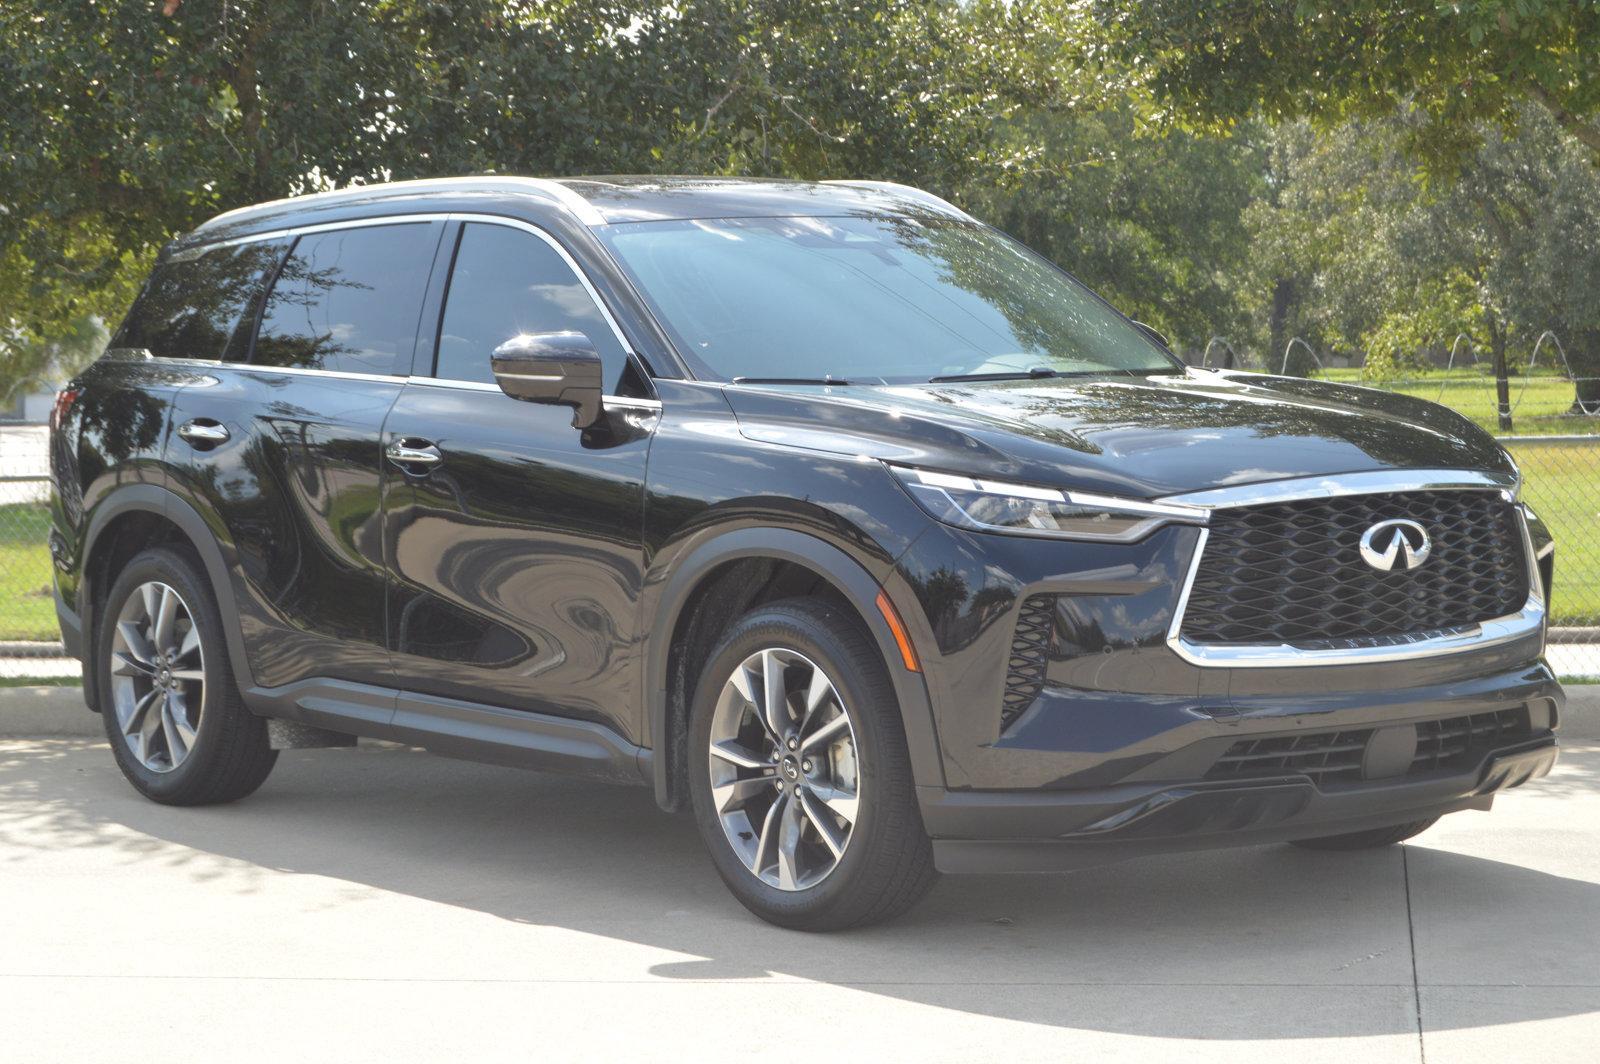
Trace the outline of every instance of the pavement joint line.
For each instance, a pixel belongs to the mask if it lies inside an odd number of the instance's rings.
[[[1409,877],[1409,848],[1402,842],[1400,846],[1401,853],[1411,967],[1419,1053],[1420,1064],[1426,1064],[1426,1045],[1416,947],[1415,926]]]
[[[314,982],[474,984],[493,985],[643,985],[672,986],[705,985],[793,987],[797,985],[864,988],[883,986],[969,987],[1182,988],[1332,990],[1358,991],[1407,989],[1412,983],[1198,982],[1070,981],[1029,981],[1007,982],[960,980],[921,981],[917,980],[819,980],[791,978],[767,979],[702,979],[661,977],[650,979],[540,979],[415,976],[292,976],[154,973],[0,973],[0,979],[31,979],[128,981],[163,980],[237,982]],[[1454,990],[1555,989],[1600,990],[1600,983],[1427,983],[1425,988]]]

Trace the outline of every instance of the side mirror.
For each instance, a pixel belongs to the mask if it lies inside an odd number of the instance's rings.
[[[1133,320],[1132,323],[1142,332],[1148,337],[1165,349],[1170,350],[1171,346],[1166,336],[1151,326],[1143,322]]]
[[[591,427],[602,414],[603,363],[592,342],[578,331],[517,335],[495,348],[492,355],[492,368],[497,383],[506,395],[524,401],[575,407],[573,426],[581,429]]]

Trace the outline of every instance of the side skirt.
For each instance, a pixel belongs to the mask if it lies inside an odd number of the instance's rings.
[[[602,724],[339,680],[314,678],[275,688],[254,687],[243,692],[247,706],[257,715],[348,735],[392,741],[421,747],[434,753],[468,760],[577,775],[618,783],[646,784],[652,781],[651,751],[633,745]]]

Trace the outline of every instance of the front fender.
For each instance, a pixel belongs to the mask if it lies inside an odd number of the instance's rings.
[[[817,573],[848,599],[870,631],[889,670],[900,708],[915,780],[919,786],[943,786],[943,773],[932,709],[923,675],[904,668],[893,632],[877,606],[877,597],[884,589],[881,580],[844,551],[813,535],[779,527],[751,527],[728,530],[706,530],[682,548],[667,574],[647,582],[647,597],[640,614],[649,624],[645,650],[645,716],[647,727],[643,745],[653,750],[648,774],[653,778],[656,800],[665,809],[674,803],[665,743],[669,733],[669,669],[672,635],[688,600],[705,576],[724,563],[749,558],[773,559],[800,565]]]

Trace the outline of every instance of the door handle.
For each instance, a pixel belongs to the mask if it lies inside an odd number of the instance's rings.
[[[198,418],[187,421],[177,429],[178,435],[193,446],[204,449],[227,441],[230,436],[228,429],[217,421],[207,418]]]
[[[408,438],[396,440],[388,445],[385,452],[387,458],[408,473],[414,474],[426,471],[443,460],[443,456],[435,445],[427,441]]]

